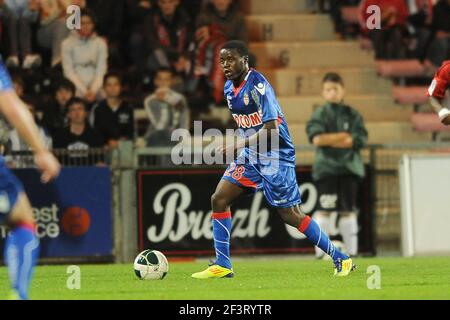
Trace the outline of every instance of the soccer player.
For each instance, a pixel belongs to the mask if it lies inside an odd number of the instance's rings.
[[[262,189],[269,204],[276,208],[284,222],[305,234],[310,241],[332,257],[335,268],[335,276],[347,276],[355,267],[351,258],[337,250],[329,238],[310,217],[301,212],[299,205],[301,201],[295,170],[295,149],[290,137],[286,121],[271,86],[263,76],[255,70],[249,69],[248,62],[249,53],[245,42],[235,41],[225,42],[220,53],[220,64],[227,79],[224,89],[224,94],[228,102],[228,106],[242,133],[236,144],[228,142],[217,148],[218,152],[228,155],[242,149],[237,158],[229,165],[211,198],[214,242],[216,254],[216,259],[206,270],[192,274],[193,278],[203,279],[212,278],[229,278],[234,276],[230,254],[230,237],[232,222],[230,206],[241,195]],[[270,147],[261,145],[265,136],[270,142]],[[256,152],[255,145],[259,148]]]
[[[0,156],[0,223],[7,222],[11,229],[5,244],[5,260],[8,267],[12,288],[9,299],[28,299],[28,289],[34,266],[37,262],[39,249],[39,241],[35,234],[35,224],[30,203],[20,182],[5,165],[4,159]],[[30,113],[27,108],[14,91],[9,75],[0,57],[0,110],[12,126],[17,130],[19,134],[29,145],[33,151],[36,164],[42,173],[41,180],[45,183],[58,176],[60,169],[60,165],[53,155],[47,150],[36,125]]]
[[[444,125],[450,125],[450,106],[444,106],[444,101],[446,90],[450,88],[450,60],[448,60],[443,62],[442,66],[440,68],[436,73],[434,78],[428,90],[429,101],[431,105],[438,114],[441,121]]]

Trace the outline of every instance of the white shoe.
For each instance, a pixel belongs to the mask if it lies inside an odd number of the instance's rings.
[[[6,66],[9,67],[18,67],[19,65],[19,61],[18,56],[9,56],[6,61]]]
[[[26,55],[26,56],[23,62],[23,68],[28,69],[34,67],[38,67],[41,65],[42,61],[40,55],[34,54],[32,55]]]

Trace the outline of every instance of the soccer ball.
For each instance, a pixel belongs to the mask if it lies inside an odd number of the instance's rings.
[[[142,280],[159,280],[163,279],[166,275],[169,269],[167,258],[161,252],[154,250],[147,249],[138,254],[134,262],[134,271],[137,277]]]

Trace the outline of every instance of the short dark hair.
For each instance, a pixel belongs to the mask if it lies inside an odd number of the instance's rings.
[[[66,104],[66,110],[69,111],[69,108],[74,105],[76,104],[80,104],[84,106],[85,111],[87,111],[88,110],[86,101],[78,97],[72,97]]]
[[[107,73],[106,73],[103,78],[103,84],[107,84],[106,83],[109,78],[114,78],[118,79],[119,82],[122,86],[122,78],[120,74],[116,72],[112,71]]]
[[[17,74],[11,74],[11,79],[13,83],[16,83],[23,87],[25,90],[25,83],[22,76],[16,73]]]
[[[322,83],[329,82],[337,83],[343,86],[344,86],[344,83],[342,78],[338,73],[330,72],[326,74],[325,75],[323,79]]]
[[[245,42],[238,40],[232,40],[223,44],[221,49],[234,50],[236,50],[241,57],[245,56],[249,56],[249,51],[247,46]]]
[[[57,90],[64,89],[70,91],[74,95],[76,91],[76,88],[72,81],[71,81],[66,78],[62,78],[56,85],[56,90],[54,91],[59,91]]]
[[[155,78],[158,74],[158,73],[165,72],[170,73],[172,75],[174,74],[173,69],[169,67],[160,67],[156,70],[155,74]]]
[[[84,8],[86,9],[82,9],[80,13],[80,17],[87,16],[90,18],[94,25],[95,26],[97,25],[96,16],[92,10],[88,8]]]

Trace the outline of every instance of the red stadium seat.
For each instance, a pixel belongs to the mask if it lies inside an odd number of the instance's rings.
[[[421,76],[425,75],[425,67],[417,60],[379,60],[375,63],[377,63],[377,70],[380,75],[384,77],[414,77]]]
[[[359,24],[359,10],[357,6],[346,6],[348,7],[343,7],[341,8],[341,12],[342,18],[345,22],[355,24]]]
[[[401,104],[422,104],[427,103],[428,99],[426,95],[427,87],[419,86],[404,87],[398,86],[394,86],[392,92],[395,101]]]
[[[415,130],[421,132],[437,132],[450,131],[450,126],[444,126],[440,121],[436,113],[414,113],[411,117],[411,121]]]

